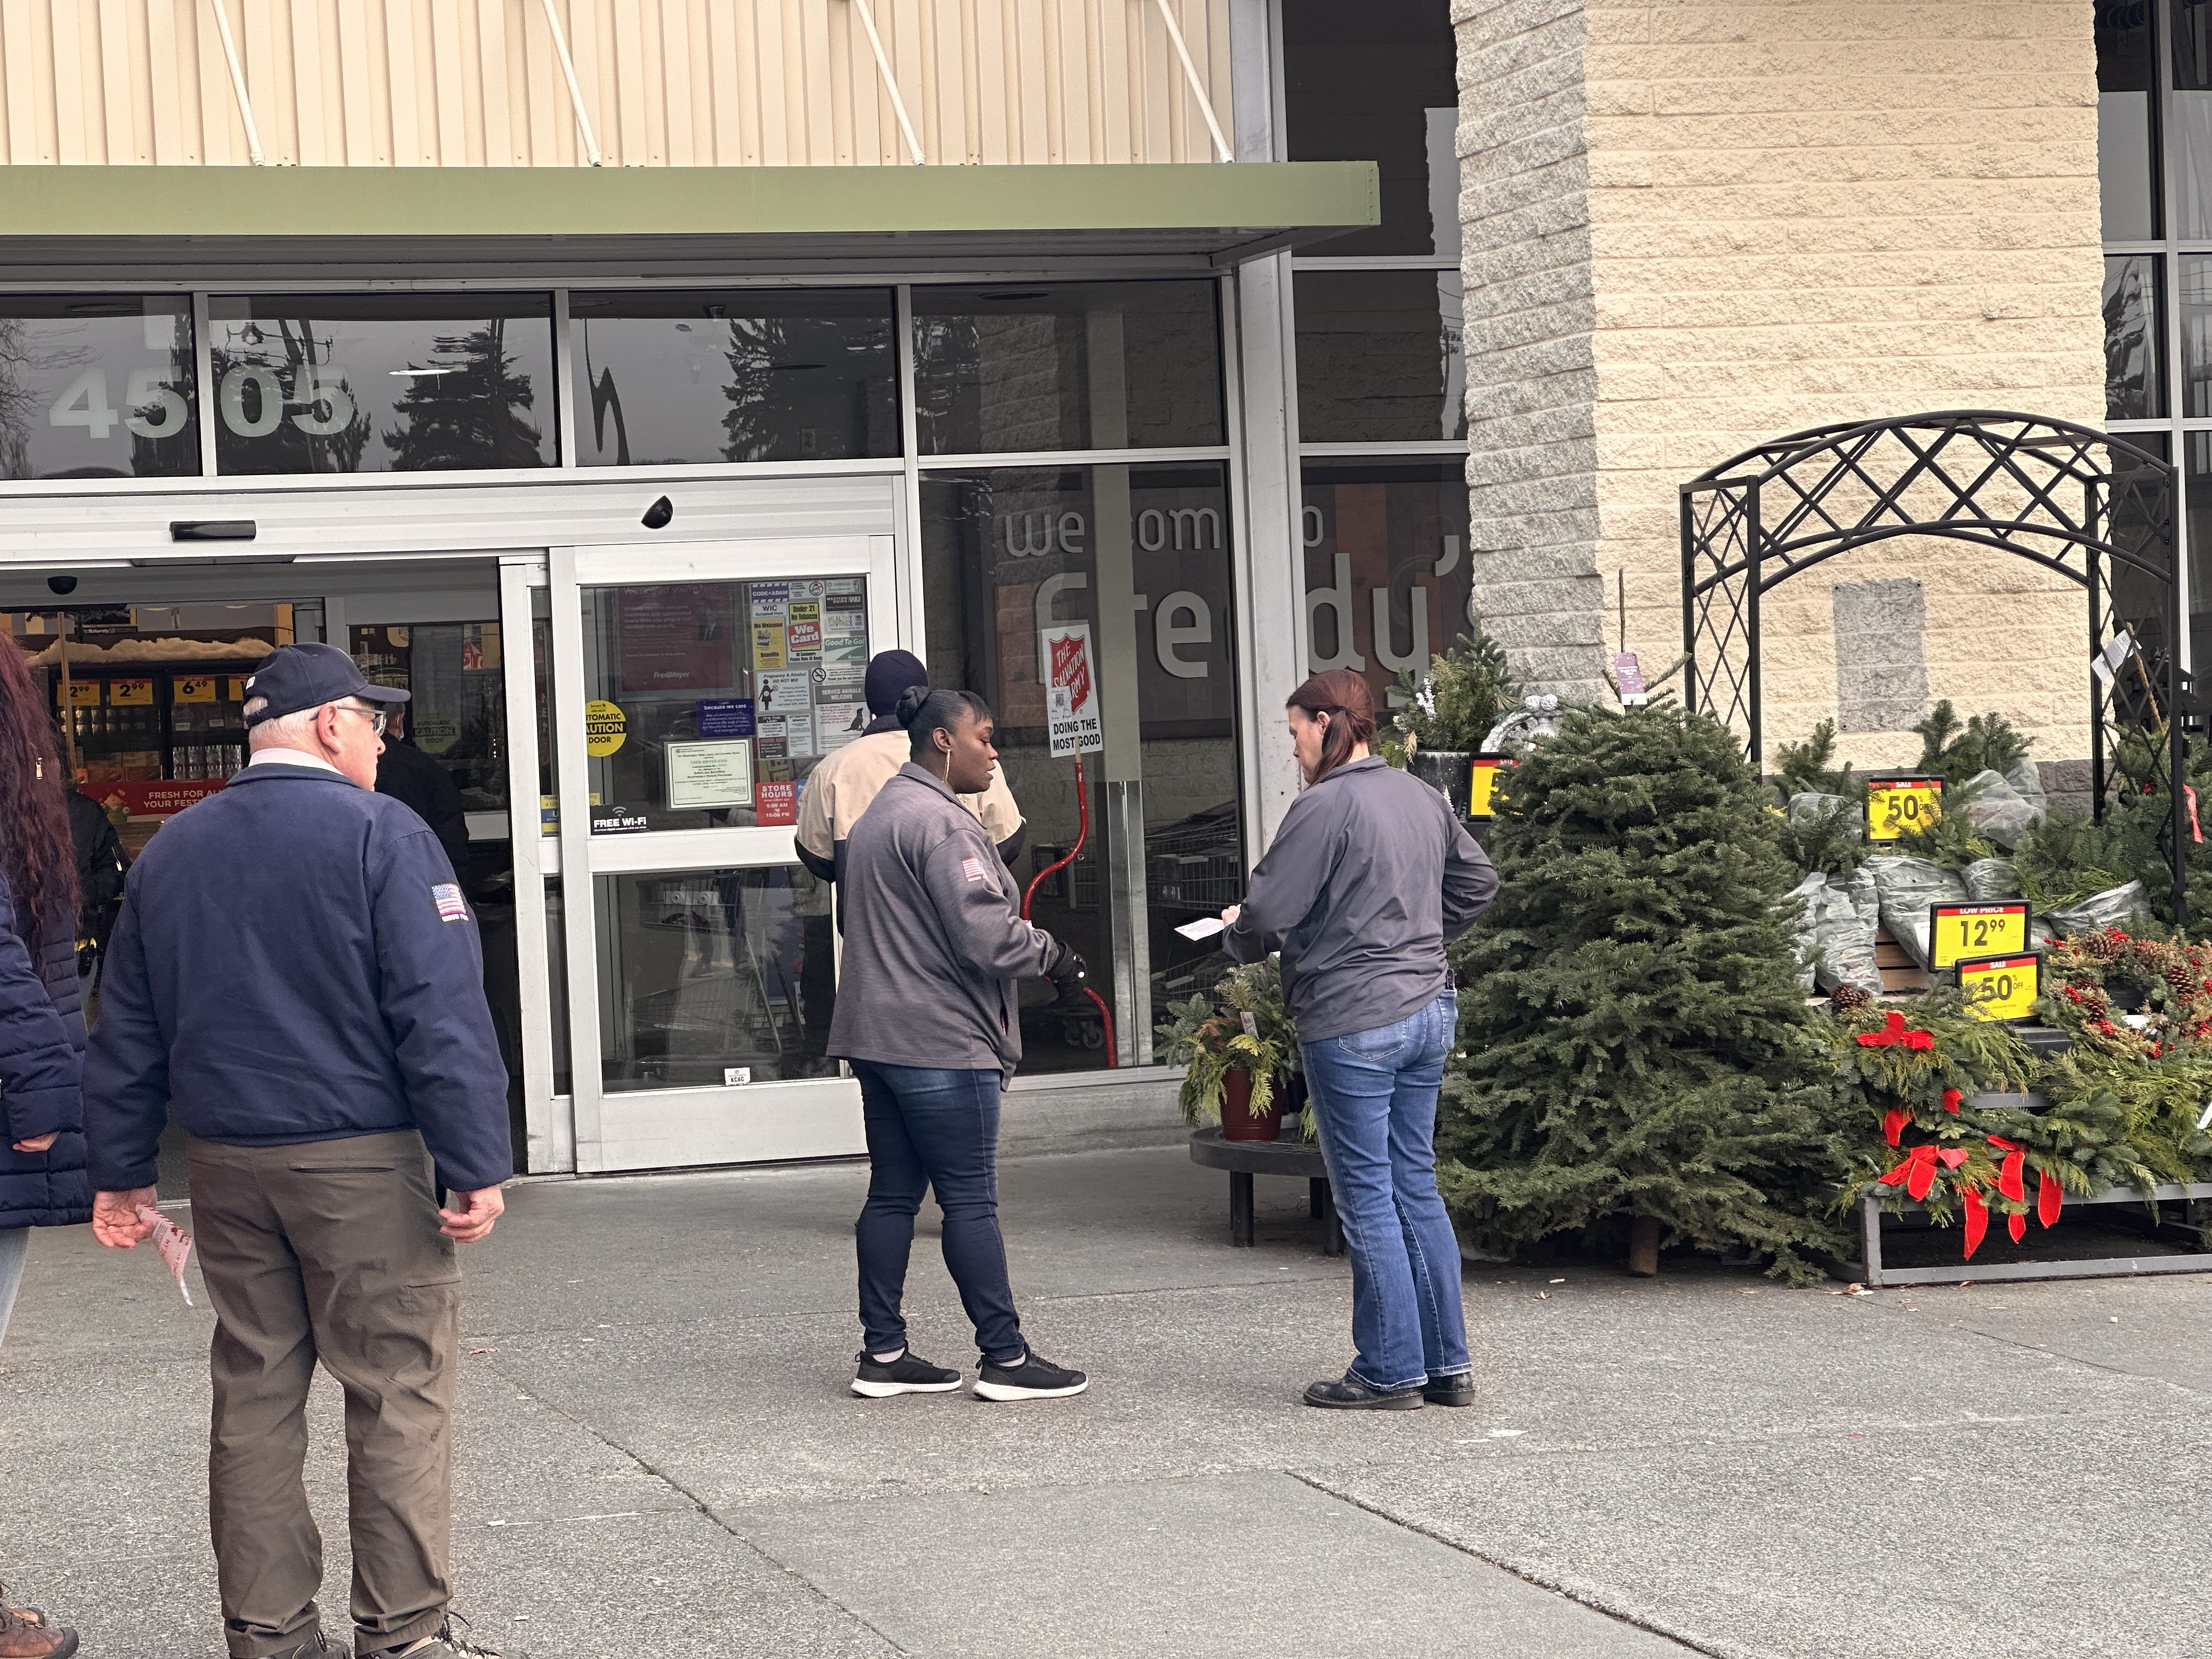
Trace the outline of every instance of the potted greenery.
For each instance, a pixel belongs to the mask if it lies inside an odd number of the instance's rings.
[[[1486,632],[1478,616],[1470,611],[1470,628],[1416,680],[1411,670],[1401,672],[1391,695],[1394,704],[1401,705],[1389,727],[1378,733],[1378,750],[1389,763],[1409,770],[1437,789],[1461,815],[1468,811],[1473,761],[1487,733],[1519,698],[1504,651]]]
[[[1276,963],[1272,957],[1260,963],[1238,966],[1223,976],[1210,994],[1199,993],[1184,1004],[1170,1005],[1170,1019],[1157,1027],[1156,1053],[1162,1063],[1188,1067],[1178,1098],[1187,1121],[1194,1127],[1218,1121],[1228,1139],[1274,1139],[1279,1133],[1283,1113],[1304,1107],[1303,1079],[1296,1034],[1286,1009]]]

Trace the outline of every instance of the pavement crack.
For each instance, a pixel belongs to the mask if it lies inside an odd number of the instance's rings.
[[[672,1474],[554,1401],[534,1392],[506,1369],[493,1364],[485,1367],[501,1378],[520,1397],[544,1408],[635,1466],[690,1504],[706,1522],[770,1567],[793,1578],[823,1602],[869,1632],[895,1653],[906,1655],[913,1652],[867,1618],[835,1597],[805,1574],[788,1566],[726,1522],[706,1500]]]
[[[1399,1528],[1492,1565],[1540,1589],[1586,1607],[1618,1623],[1652,1634],[1681,1647],[1686,1651],[1708,1656],[1708,1659],[1729,1659],[1723,1651],[1692,1642],[1677,1632],[1610,1605],[1599,1597],[1488,1553],[1465,1542],[1410,1521],[1333,1487],[1296,1469],[1283,1471],[1313,1490]]]
[[[2206,1391],[2155,1372],[2144,1372],[2124,1366],[2103,1364],[2058,1348],[2027,1342],[2014,1337],[1966,1325],[1960,1327],[1976,1336],[2026,1352],[2033,1353],[2111,1375],[2161,1384],[2196,1397],[2203,1397]]]

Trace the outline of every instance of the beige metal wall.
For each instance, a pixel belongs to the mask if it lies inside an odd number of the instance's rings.
[[[541,0],[226,0],[267,161],[298,165],[576,165],[584,155]],[[598,141],[608,166],[878,165],[908,160],[854,0],[556,0]],[[1059,163],[1211,161],[1210,140],[1153,0],[869,0],[929,163]],[[244,164],[250,158],[210,0],[0,0],[0,132],[5,164]],[[1218,116],[1229,125],[1229,0],[1170,0]]]

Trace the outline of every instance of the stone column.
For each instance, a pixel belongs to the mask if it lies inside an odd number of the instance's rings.
[[[2066,0],[1902,4],[1879,0],[1754,0],[1720,6],[1613,0],[1457,0],[1475,599],[1534,688],[1601,696],[1601,654],[1619,647],[1615,579],[1626,574],[1628,643],[1655,673],[1681,650],[1676,485],[1759,441],[1826,422],[1958,408],[2009,410],[2100,425],[2104,374],[2094,64],[2090,7]],[[2078,589],[2013,556],[1918,538],[1853,551],[1771,593],[1765,614],[1765,730],[1771,746],[1836,717],[1859,764],[1910,764],[1919,742],[1905,730],[1936,698],[2014,714],[2046,761],[2087,752],[2084,604]]]

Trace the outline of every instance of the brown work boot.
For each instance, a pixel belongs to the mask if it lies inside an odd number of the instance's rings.
[[[74,1631],[24,1619],[11,1609],[0,1608],[0,1659],[69,1659],[78,1651],[78,1638]]]

